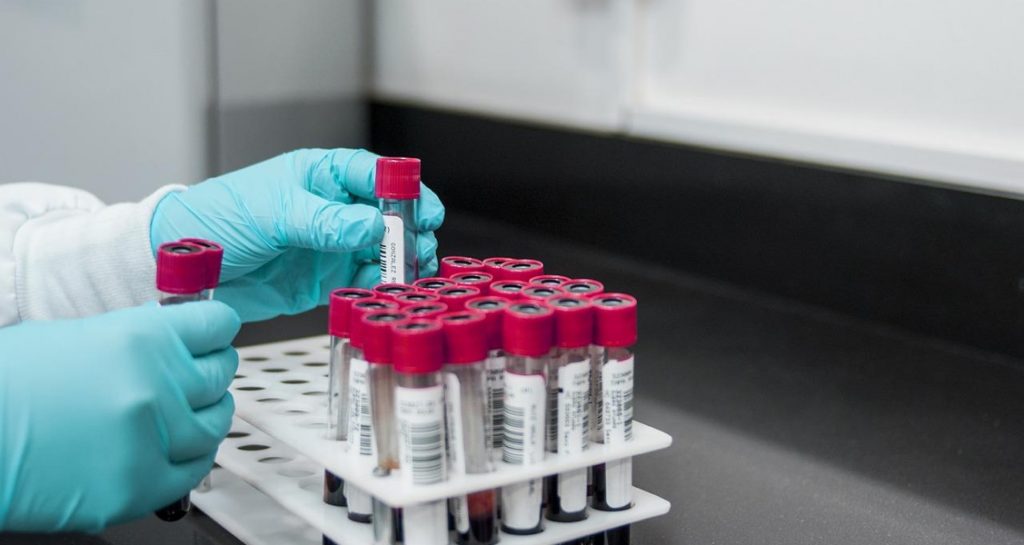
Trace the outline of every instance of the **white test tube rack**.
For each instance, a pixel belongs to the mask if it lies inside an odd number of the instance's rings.
[[[615,448],[593,443],[585,454],[569,457],[549,453],[542,464],[526,467],[498,463],[494,473],[468,475],[430,486],[408,486],[395,471],[389,477],[374,476],[372,464],[353,464],[346,443],[325,438],[326,422],[328,336],[320,336],[238,349],[242,365],[231,388],[237,407],[233,431],[219,450],[212,491],[192,493],[193,503],[248,545],[262,545],[267,537],[259,528],[281,531],[279,526],[267,525],[267,497],[278,504],[282,521],[302,521],[309,527],[294,531],[304,539],[319,532],[341,545],[371,545],[371,526],[348,520],[344,507],[329,506],[322,501],[323,472],[325,468],[391,506],[398,507],[465,494],[656,451],[670,446],[673,438],[658,430],[634,421],[632,442]],[[588,508],[588,519],[568,524],[544,520],[544,532],[527,536],[501,534],[501,543],[539,545],[560,543],[668,513],[671,504],[662,498],[635,488],[633,508],[609,513]],[[261,506],[246,510],[236,508],[239,503]]]

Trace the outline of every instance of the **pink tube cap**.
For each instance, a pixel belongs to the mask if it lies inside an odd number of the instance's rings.
[[[406,374],[422,374],[440,371],[443,364],[444,354],[444,339],[441,325],[436,320],[410,319],[392,325],[392,357],[396,372]]]
[[[332,291],[329,298],[328,332],[333,336],[340,337],[348,337],[350,332],[350,317],[352,304],[359,300],[370,299],[374,297],[372,292],[368,290],[357,288],[341,288]]]
[[[208,288],[208,261],[205,249],[201,246],[191,243],[179,242],[161,244],[157,250],[156,277],[156,287],[160,292],[175,294],[194,294]]]
[[[587,297],[603,293],[605,288],[602,282],[590,279],[573,279],[559,287],[571,294],[580,295]]]
[[[529,282],[532,285],[541,285],[551,287],[557,287],[571,280],[570,278],[562,275],[545,274],[531,278]]]
[[[556,286],[534,285],[529,285],[521,291],[522,299],[545,301],[554,296],[567,294],[566,291]]]
[[[524,282],[515,280],[498,280],[490,284],[488,290],[489,294],[494,296],[501,297],[510,301],[518,300],[522,298],[522,290],[526,288],[528,284]]]
[[[417,199],[420,195],[421,164],[419,159],[402,157],[382,157],[377,159],[375,181],[375,193],[378,198],[397,199]]]
[[[445,363],[462,364],[468,364],[482,361],[486,359],[489,348],[486,332],[486,319],[484,314],[473,310],[465,310],[463,311],[446,313],[438,316],[444,334],[445,356]]]
[[[447,278],[439,277],[429,277],[416,280],[412,285],[419,289],[432,292],[446,287],[450,287],[456,285],[455,282]]]
[[[356,301],[351,305],[349,325],[349,336],[351,344],[356,348],[363,349],[364,345],[363,325],[362,318],[369,313],[377,311],[388,311],[397,312],[399,308],[398,304],[393,301],[377,298]]]
[[[407,293],[394,296],[393,300],[399,304],[402,308],[409,306],[430,303],[435,303],[440,302],[440,297],[433,293],[417,291],[418,292]]]
[[[594,306],[594,318],[595,322],[594,335],[594,344],[609,347],[627,347],[636,343],[637,337],[637,300],[630,295],[619,293],[605,293],[590,298]]]
[[[364,356],[367,362],[379,364],[392,364],[392,325],[408,318],[407,314],[390,310],[369,312],[361,318],[362,341]]]
[[[475,287],[471,286],[457,285],[458,286],[449,287],[438,290],[436,294],[440,297],[442,302],[447,305],[450,311],[455,311],[464,309],[467,301],[476,297],[481,296],[481,291]]]
[[[502,316],[509,303],[506,299],[495,296],[487,296],[485,297],[479,297],[469,300],[466,304],[467,310],[472,310],[483,314],[485,319],[485,333],[489,350],[502,349]]]
[[[555,319],[555,345],[562,348],[578,348],[588,346],[593,343],[594,329],[594,317],[593,306],[587,298],[573,295],[556,295],[549,298],[546,302],[553,308]]]
[[[219,283],[222,266],[224,250],[220,244],[209,240],[198,238],[186,238],[179,241],[186,242],[195,244],[202,247],[206,250],[207,268],[207,284],[206,289],[213,289],[217,287]]]
[[[382,283],[372,288],[372,291],[379,297],[391,300],[394,300],[397,295],[412,293],[418,290],[416,288],[407,284],[393,283]]]
[[[543,263],[537,260],[529,259],[518,259],[506,262],[501,267],[501,271],[498,277],[503,280],[517,280],[527,282],[533,278],[544,274],[544,267]]]
[[[439,272],[439,276],[444,277],[450,277],[458,273],[467,272],[484,271],[484,264],[479,260],[474,258],[461,256],[447,256],[440,259]]]
[[[449,311],[449,307],[442,302],[434,302],[430,303],[425,303],[407,306],[403,308],[403,311],[413,318],[429,319]]]
[[[553,330],[554,312],[546,303],[537,301],[522,301],[511,304],[504,312],[502,327],[502,331],[504,350],[510,354],[528,357],[541,357],[548,354],[553,344]]]

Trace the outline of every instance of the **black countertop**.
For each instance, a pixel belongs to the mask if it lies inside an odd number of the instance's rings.
[[[640,298],[640,342],[637,348],[637,418],[672,434],[676,443],[668,450],[637,459],[635,483],[673,502],[671,514],[634,527],[635,543],[724,544],[849,544],[1024,543],[1024,362],[926,338],[677,273],[673,271],[465,217],[451,218],[441,234],[443,254],[531,256],[544,260],[549,272],[602,279],[611,290],[626,291]],[[96,538],[54,537],[46,543],[237,543],[209,520],[199,514],[173,526],[150,519],[114,528]],[[238,341],[241,346],[322,332],[326,314],[321,311],[244,327]],[[1,538],[0,543],[43,543]]]

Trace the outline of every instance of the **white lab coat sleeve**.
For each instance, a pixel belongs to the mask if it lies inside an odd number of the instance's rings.
[[[0,185],[0,328],[21,321],[81,317],[155,300],[155,262],[150,243],[150,223],[155,206],[167,192],[183,190],[185,186],[165,186],[139,203],[123,203],[106,206],[94,196],[82,190],[39,183],[26,182]]]

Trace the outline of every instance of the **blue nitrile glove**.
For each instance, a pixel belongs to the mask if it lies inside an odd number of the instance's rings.
[[[223,303],[210,301],[160,307],[156,303],[76,320],[28,322],[0,330],[0,531],[52,532],[69,530],[95,532],[111,524],[144,516],[186,494],[210,471],[218,445],[229,430],[235,403],[226,390],[237,369],[238,355],[229,345],[241,326],[236,312]]]
[[[162,243],[188,237],[206,238],[225,246],[220,286],[214,296],[236,308],[244,321],[267,319],[283,314],[295,314],[326,303],[331,289],[348,286],[368,287],[379,282],[379,265],[375,264],[384,227],[374,193],[375,154],[362,150],[335,149],[331,150],[312,149],[294,151],[190,187],[187,191],[169,194],[158,204],[151,225],[151,240],[154,250]],[[444,207],[433,192],[423,185],[419,202],[418,249],[421,276],[432,276],[437,268],[435,231],[444,219]]]

